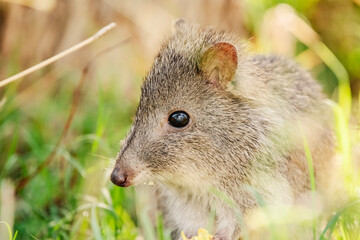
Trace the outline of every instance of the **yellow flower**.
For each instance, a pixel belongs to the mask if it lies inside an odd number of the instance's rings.
[[[183,232],[181,232],[181,237],[182,235],[183,240],[209,240],[213,239],[212,235],[209,234],[208,231],[202,228],[201,227],[198,231],[198,236],[195,236],[190,239],[187,238]]]

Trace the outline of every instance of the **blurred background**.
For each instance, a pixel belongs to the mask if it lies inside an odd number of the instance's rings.
[[[133,187],[125,189],[114,187],[110,182],[107,174],[120,147],[119,143],[128,131],[138,103],[141,83],[165,37],[170,33],[173,21],[179,18],[191,20],[203,25],[212,25],[218,29],[234,32],[249,43],[249,50],[261,53],[274,53],[294,58],[322,84],[328,97],[336,101],[341,100],[339,87],[344,86],[347,98],[352,97],[355,109],[359,101],[360,79],[360,0],[352,0],[169,0],[0,0],[0,81],[68,48],[92,35],[110,22],[117,22],[116,28],[89,46],[13,83],[0,88],[0,221],[6,222],[17,239],[133,239],[168,238],[168,232],[162,229],[162,218],[150,219],[147,214],[150,208]],[[8,239],[6,223],[0,223],[0,239]],[[81,84],[83,68],[92,60],[88,73]],[[115,45],[112,49],[101,55],[96,54]],[[151,228],[154,221],[157,228]]]

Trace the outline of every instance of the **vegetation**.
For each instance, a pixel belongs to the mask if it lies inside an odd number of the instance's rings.
[[[119,142],[126,134],[131,124],[131,118],[136,109],[142,77],[146,72],[164,37],[171,27],[171,20],[180,17],[193,19],[203,24],[215,24],[224,29],[232,29],[245,39],[249,39],[254,50],[260,52],[273,52],[295,58],[317,78],[333,102],[336,119],[337,152],[342,161],[341,171],[350,201],[338,207],[335,212],[317,211],[313,209],[272,209],[263,204],[256,216],[257,228],[268,229],[271,234],[267,239],[293,239],[294,234],[309,231],[312,239],[360,239],[360,189],[359,168],[360,160],[353,156],[360,155],[360,43],[360,2],[356,0],[309,0],[297,1],[263,0],[199,1],[141,1],[92,0],[86,1],[56,0],[30,1],[0,0],[0,80],[17,73],[85,39],[110,22],[115,21],[118,25],[117,29],[100,39],[88,47],[24,78],[0,88],[0,239],[170,239],[169,231],[165,229],[161,216],[157,213],[148,215],[151,208],[146,201],[146,188],[115,188],[108,179],[108,173],[120,147]],[[110,46],[112,50],[97,54]],[[308,162],[311,170],[311,155]],[[83,69],[89,66],[85,75]],[[307,149],[306,140],[303,148]]]

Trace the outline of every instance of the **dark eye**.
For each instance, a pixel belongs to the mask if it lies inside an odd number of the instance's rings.
[[[188,114],[186,112],[182,111],[177,111],[172,113],[171,113],[169,117],[168,121],[170,125],[176,128],[181,128],[186,126],[189,122],[190,118]]]

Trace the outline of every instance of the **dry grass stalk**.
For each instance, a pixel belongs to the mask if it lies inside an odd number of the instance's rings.
[[[15,218],[15,196],[13,183],[10,180],[6,179],[1,182],[0,183],[0,219],[2,224],[0,224],[0,239],[8,239],[9,234],[6,226],[4,223],[8,224],[8,226],[12,231],[13,227]]]
[[[49,58],[46,60],[27,69],[13,76],[8,78],[1,81],[0,82],[0,88],[12,82],[20,79],[27,75],[28,75],[64,57],[88,45],[98,39],[104,35],[116,26],[116,23],[112,23],[100,29],[96,34],[95,34],[91,37],[79,43],[72,47],[65,50],[54,56]]]

